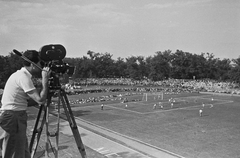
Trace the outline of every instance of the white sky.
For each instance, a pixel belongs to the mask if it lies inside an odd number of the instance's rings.
[[[108,52],[113,55],[113,58],[135,56],[152,56],[158,51],[172,50],[173,53],[178,49],[187,52],[197,54],[210,52],[214,54],[216,58],[225,58],[234,59],[239,57],[240,53],[240,0],[33,0],[0,0],[0,55],[7,55],[14,49],[21,51],[29,49],[39,50],[43,45],[50,44],[60,44],[64,45],[67,51],[66,57],[78,57],[87,56],[87,51],[89,50],[100,53]]]

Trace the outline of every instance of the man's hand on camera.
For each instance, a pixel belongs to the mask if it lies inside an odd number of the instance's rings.
[[[49,67],[44,67],[42,71],[42,80],[46,82],[48,82],[49,76],[50,78],[51,71]]]

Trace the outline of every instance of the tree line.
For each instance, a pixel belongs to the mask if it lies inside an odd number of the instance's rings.
[[[64,58],[63,61],[75,67],[75,72],[72,78],[131,78],[136,80],[147,79],[145,78],[155,81],[163,80],[171,78],[176,79],[211,79],[219,81],[232,81],[240,83],[240,58],[229,60],[231,59],[221,59],[217,58],[211,53],[201,53],[200,55],[182,51],[177,49],[175,53],[170,50],[166,50],[164,51],[159,51],[154,53],[154,55],[145,57],[141,56],[132,56],[125,58],[118,57],[115,61],[112,57],[113,55],[109,53],[97,53],[92,51],[88,51],[86,56],[73,58]],[[10,52],[8,56],[0,56],[0,88],[4,88],[3,87],[6,81],[11,74],[22,67],[22,63],[20,57]]]

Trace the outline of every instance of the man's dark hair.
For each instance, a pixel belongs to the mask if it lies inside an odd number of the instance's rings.
[[[35,50],[28,50],[24,52],[23,55],[24,56],[30,60],[31,61],[35,63],[38,63],[39,61],[39,56],[37,51]],[[30,66],[30,63],[28,61],[24,60],[23,61],[23,65],[26,66]]]

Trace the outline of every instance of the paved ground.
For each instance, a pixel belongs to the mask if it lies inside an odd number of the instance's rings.
[[[80,119],[76,117],[76,122],[83,142],[85,146],[88,158],[176,158],[181,156],[169,152],[144,143],[108,130],[95,125]],[[77,145],[73,137],[72,132],[67,121],[61,119],[60,127],[59,148],[59,158],[80,158],[81,156],[77,148]],[[28,122],[28,130],[29,142],[31,139],[32,131],[34,127],[36,116],[37,118],[38,109],[34,107],[29,107],[28,112],[29,117]],[[36,153],[34,157],[35,158],[45,157],[45,128],[43,130]],[[55,130],[56,126],[56,115],[50,115],[49,118],[50,125],[49,126],[49,130],[52,134]],[[55,146],[55,139],[54,137],[50,139],[52,146]],[[54,157],[53,152],[49,149],[49,157]]]

